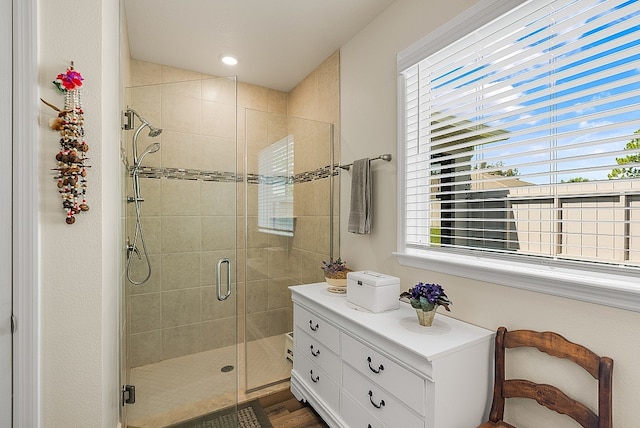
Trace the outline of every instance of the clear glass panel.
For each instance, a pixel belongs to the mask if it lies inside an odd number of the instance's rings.
[[[237,182],[237,86],[235,78],[211,78],[204,76],[186,81],[183,75],[176,78],[181,81],[127,87],[125,91],[126,103],[130,109],[125,119],[131,129],[123,131],[123,160],[126,164],[126,224],[123,241],[128,247],[125,257],[123,346],[126,353],[127,383],[136,386],[136,404],[127,407],[127,425],[132,426],[167,426],[237,404],[238,380],[237,275]],[[148,68],[142,77],[134,67],[131,82],[142,81],[150,77]]]
[[[286,356],[286,334],[292,330],[292,304],[288,286],[324,281],[320,262],[329,259],[331,250],[331,233],[336,234],[338,228],[330,226],[332,204],[331,180],[330,167],[332,159],[333,129],[331,124],[248,109],[245,114],[246,179],[244,183],[246,199],[246,234],[243,242],[238,243],[245,249],[245,277],[240,279],[239,288],[243,290],[245,314],[246,390],[250,391],[289,379],[292,363]]]

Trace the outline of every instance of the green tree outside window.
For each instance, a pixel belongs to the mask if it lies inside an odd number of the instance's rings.
[[[640,163],[640,138],[635,138],[625,145],[625,150],[635,151],[636,152],[620,158],[616,158],[617,165],[624,165],[632,163]],[[621,179],[640,178],[640,167],[636,166],[626,167],[623,166],[618,168],[614,168],[608,176],[609,179]],[[636,134],[640,134],[640,129],[634,132]]]

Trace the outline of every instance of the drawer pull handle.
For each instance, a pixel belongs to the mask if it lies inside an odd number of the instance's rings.
[[[372,399],[373,393],[370,389],[368,393],[369,395],[371,404],[376,408],[379,409],[385,406],[385,404],[384,400],[380,400],[379,404],[374,403]]]
[[[377,370],[375,369],[371,366],[371,361],[372,363],[371,357],[367,357],[368,364],[371,371],[377,374],[384,370],[384,366],[381,364],[380,364],[378,369]]]
[[[310,377],[313,382],[316,383],[319,381],[319,376],[316,376],[314,380],[313,371],[314,370],[310,370]]]
[[[314,346],[312,345],[310,345],[311,354],[315,357],[316,357],[320,354],[320,350],[318,350],[314,352]]]
[[[316,323],[315,327],[314,327],[311,319],[309,322],[309,325],[312,331],[317,331],[318,327],[319,329],[319,324]]]

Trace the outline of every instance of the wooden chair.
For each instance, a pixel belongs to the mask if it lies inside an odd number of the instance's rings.
[[[585,347],[571,342],[554,332],[538,332],[526,330],[507,331],[506,327],[499,327],[495,341],[495,379],[492,405],[488,421],[477,428],[516,428],[503,421],[504,413],[505,399],[516,397],[534,399],[540,404],[559,413],[568,415],[585,428],[612,428],[612,379],[613,359],[606,357],[600,357]],[[535,383],[527,380],[517,379],[505,380],[505,348],[533,347],[554,357],[569,359],[583,368],[598,381],[598,415],[581,403],[569,397],[559,389],[551,385]]]

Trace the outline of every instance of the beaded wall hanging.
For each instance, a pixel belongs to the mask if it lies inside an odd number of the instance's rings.
[[[62,198],[62,206],[66,214],[66,224],[75,224],[75,215],[89,210],[86,198],[87,182],[86,177],[89,166],[84,163],[89,159],[85,156],[89,148],[84,139],[84,120],[81,99],[81,88],[83,79],[80,73],[75,70],[72,61],[65,73],[58,74],[57,78],[53,82],[57,89],[64,94],[64,108],[60,109],[53,105],[41,99],[44,103],[58,112],[58,116],[50,121],[50,128],[60,132],[60,149],[56,156],[56,165],[54,178],[57,182],[58,190]]]

